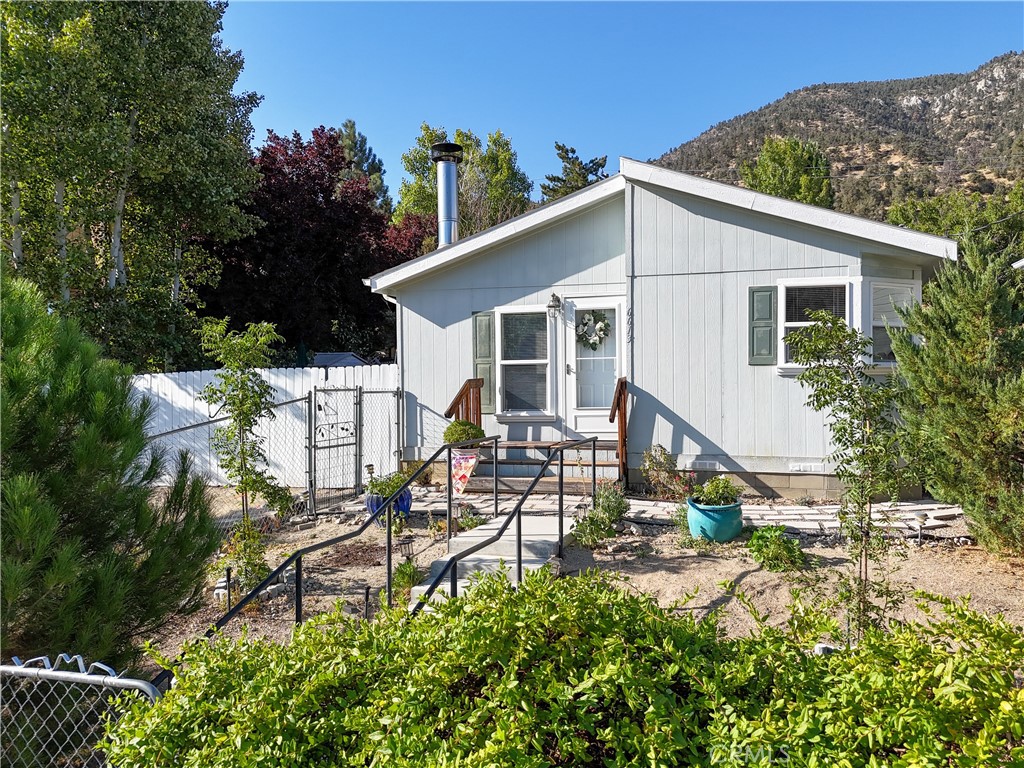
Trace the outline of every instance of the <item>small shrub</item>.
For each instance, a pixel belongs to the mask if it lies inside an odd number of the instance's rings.
[[[473,507],[467,505],[460,508],[458,519],[458,526],[459,530],[468,531],[480,526],[486,522],[486,519],[477,512]]]
[[[618,484],[610,482],[599,482],[593,506],[576,523],[573,534],[577,542],[582,546],[592,548],[604,539],[613,536],[615,532],[612,526],[620,521],[629,509],[629,502]]]
[[[393,592],[396,599],[401,602],[409,602],[412,587],[418,584],[425,577],[425,572],[418,568],[412,560],[406,560],[397,566],[393,574],[392,583]]]
[[[463,420],[455,420],[446,428],[443,434],[443,441],[445,444],[461,442],[469,440],[482,438],[486,436],[484,430],[471,422]]]
[[[675,460],[662,445],[655,445],[643,452],[641,467],[641,473],[657,497],[672,499],[684,499],[691,495],[696,484],[696,475],[692,472],[681,472],[677,469]]]
[[[694,502],[709,506],[722,506],[734,504],[739,497],[741,489],[729,478],[725,475],[720,475],[710,479],[705,483],[694,488],[692,495]]]
[[[804,567],[806,563],[806,556],[801,549],[799,542],[786,536],[784,526],[768,526],[757,530],[751,535],[748,547],[752,556],[757,563],[768,570],[778,572],[798,570]]]
[[[269,573],[270,569],[266,561],[266,547],[258,529],[249,515],[243,515],[242,520],[234,531],[228,546],[227,564],[232,567],[232,579],[238,584],[242,594],[248,593],[262,581]]]

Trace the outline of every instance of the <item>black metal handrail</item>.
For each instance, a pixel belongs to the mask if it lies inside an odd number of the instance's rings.
[[[386,517],[386,597],[389,608],[392,603],[392,530],[393,504],[398,498],[443,452],[448,451],[449,459],[449,476],[448,483],[450,489],[451,450],[455,448],[470,447],[486,443],[494,443],[494,461],[496,466],[500,436],[493,436],[442,445],[394,492],[355,530],[330,539],[312,544],[295,551],[234,605],[214,624],[205,632],[205,637],[210,637],[225,626],[266,588],[277,582],[280,577],[291,565],[295,564],[295,624],[302,623],[302,557],[361,535],[370,525],[378,521],[383,513]],[[173,677],[171,670],[164,670],[154,678],[153,683],[159,687]],[[449,489],[449,504],[448,517],[451,522],[451,493]],[[495,510],[497,510],[497,485],[495,481]]]
[[[516,582],[521,584],[523,577],[522,552],[522,507],[541,479],[544,473],[554,461],[556,454],[559,458],[559,555],[561,555],[564,535],[563,515],[564,511],[563,495],[564,487],[564,451],[588,443],[592,443],[592,499],[596,494],[596,436],[570,442],[553,444],[550,448],[548,456],[540,467],[537,474],[499,527],[495,534],[449,557],[441,570],[418,600],[411,612],[413,615],[420,611],[433,595],[445,576],[450,571],[449,597],[457,598],[458,562],[470,555],[498,541],[508,528],[514,518],[516,522]]]

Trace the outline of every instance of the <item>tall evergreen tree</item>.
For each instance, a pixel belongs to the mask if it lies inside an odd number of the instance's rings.
[[[890,219],[936,233],[957,236],[962,247],[959,261],[945,266],[923,289],[922,303],[904,313],[906,329],[894,334],[893,347],[904,386],[900,412],[915,446],[914,454],[931,492],[944,500],[962,505],[975,535],[987,548],[1024,553],[1024,270],[1011,267],[1024,253],[1024,183],[1018,183],[1010,192],[985,198],[960,192],[894,206]]]
[[[377,201],[376,206],[381,213],[390,218],[393,211],[393,203],[383,179],[385,172],[383,164],[369,145],[365,135],[357,131],[355,122],[350,119],[344,121],[339,132],[339,139],[351,166],[340,173],[341,180],[364,178],[368,179],[369,190],[375,195]]]
[[[744,162],[740,169],[742,179],[747,186],[756,191],[826,208],[833,208],[834,196],[830,176],[830,163],[822,151],[812,142],[803,142],[797,139],[778,137],[766,137],[754,166]]]
[[[596,157],[584,162],[577,155],[575,148],[556,142],[555,147],[558,158],[562,164],[562,171],[560,175],[545,175],[546,183],[540,183],[544,203],[560,198],[584,188],[608,176],[604,170],[608,156]]]
[[[85,337],[75,322],[51,313],[40,290],[28,281],[2,279],[3,309],[0,325],[0,509],[2,513],[0,579],[0,642],[3,656],[78,652],[90,659],[119,665],[133,660],[139,644],[176,614],[198,605],[207,561],[219,545],[220,535],[211,518],[205,486],[184,454],[170,473],[170,487],[158,494],[154,485],[167,474],[163,457],[147,448],[145,430],[151,411],[148,402],[138,402],[131,388],[129,370],[100,356],[99,348]]]

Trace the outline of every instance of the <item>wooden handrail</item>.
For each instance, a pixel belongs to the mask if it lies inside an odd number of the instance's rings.
[[[466,380],[444,413],[444,417],[468,421],[478,426],[482,426],[481,395],[481,390],[484,382],[482,378],[472,378]]]
[[[618,432],[618,442],[617,451],[619,480],[625,483],[627,476],[627,416],[628,386],[626,377],[620,377],[617,381],[612,400],[612,404],[609,414],[609,422],[617,422]]]

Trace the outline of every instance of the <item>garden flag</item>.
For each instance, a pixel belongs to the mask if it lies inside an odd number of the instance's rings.
[[[453,488],[454,492],[461,495],[464,491],[473,472],[478,462],[478,451],[466,451],[452,450],[452,468],[451,468]]]

